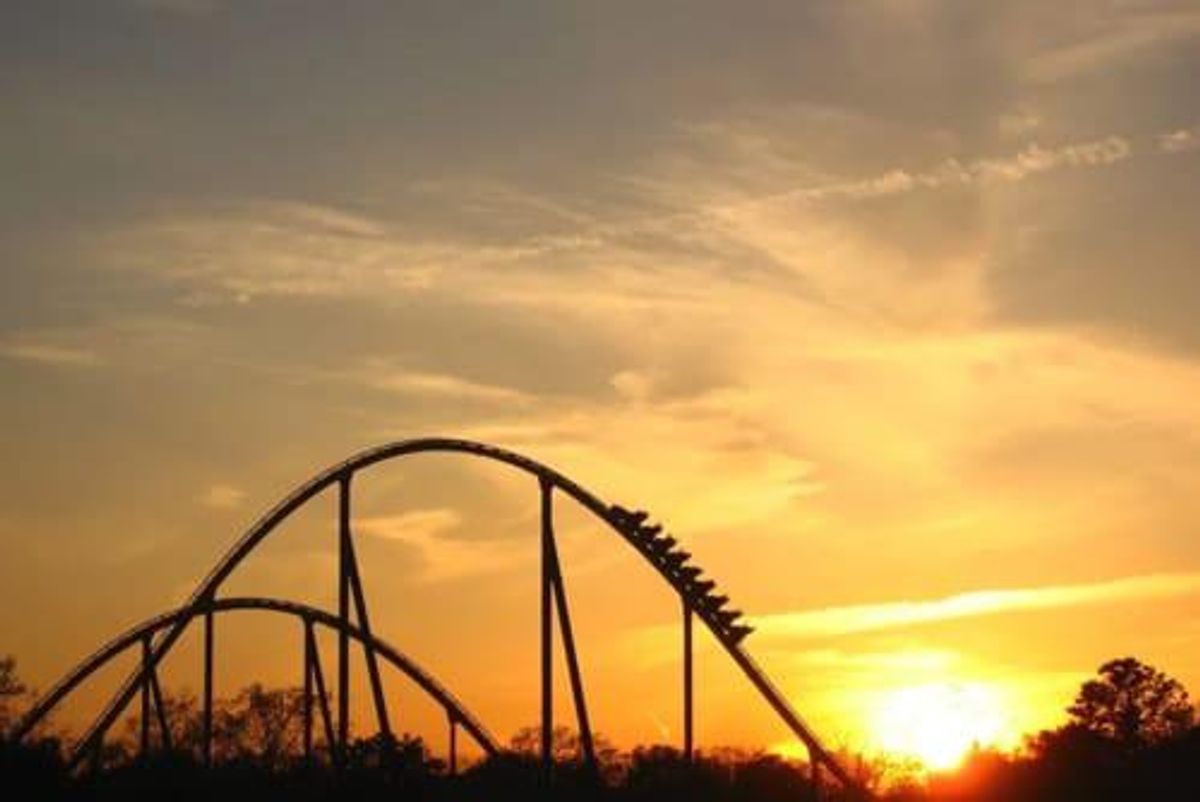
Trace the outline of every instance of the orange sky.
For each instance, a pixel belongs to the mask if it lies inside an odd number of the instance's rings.
[[[1196,323],[1200,125],[1195,93],[1200,15],[1191,2],[961,3],[942,0],[720,4],[526,3],[506,9],[188,0],[123,0],[99,8],[34,4],[0,12],[0,89],[8,112],[0,139],[0,430],[8,460],[0,492],[0,648],[18,656],[24,677],[42,687],[108,636],[181,600],[254,516],[316,470],[372,443],[433,433],[490,440],[548,462],[607,500],[653,511],[759,628],[745,644],[831,744],[890,749],[887,719],[914,693],[998,702],[997,743],[1057,721],[1079,683],[1107,658],[1133,653],[1199,689],[1200,519],[1200,325]],[[423,456],[366,479],[356,530],[376,629],[429,665],[503,738],[536,719],[536,497],[529,482],[493,467]],[[562,554],[597,728],[620,744],[679,737],[677,604],[631,550],[576,511],[565,513]],[[228,590],[334,603],[332,505],[326,500],[291,524],[235,576]],[[697,731],[703,744],[777,745],[788,735],[703,637]],[[221,684],[298,681],[294,630],[249,614],[228,625]],[[195,686],[195,644],[185,643],[167,681]],[[421,726],[435,717],[397,683],[399,716]],[[81,722],[98,684],[62,720]]]

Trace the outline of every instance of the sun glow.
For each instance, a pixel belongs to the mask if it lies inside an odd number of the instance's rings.
[[[1003,704],[994,688],[982,683],[932,683],[898,689],[887,694],[878,709],[873,724],[873,732],[881,748],[894,755],[916,759],[930,770],[949,770],[960,764],[973,747],[998,745],[1005,737],[1007,730]]]

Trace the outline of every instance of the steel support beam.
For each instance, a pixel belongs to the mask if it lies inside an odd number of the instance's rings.
[[[312,626],[310,619],[304,618],[302,622],[303,654],[303,705],[302,709],[303,747],[305,763],[311,765],[313,748],[312,730],[313,722],[313,641],[309,634]]]
[[[110,710],[118,710],[121,703],[128,705],[143,687],[143,661],[157,668],[166,650],[162,640],[184,630],[188,622],[209,612],[215,614],[243,610],[261,610],[290,615],[336,630],[343,626],[336,614],[297,602],[258,597],[211,598],[157,615],[127,630],[92,653],[65,675],[39,700],[16,728],[18,738],[34,730],[50,710],[111,661],[129,650],[142,652],[145,638],[151,638],[149,661],[138,653],[128,679],[130,690],[123,688],[118,699],[111,703]],[[454,714],[458,727],[466,731],[488,756],[500,751],[495,741],[474,715],[432,676],[394,647],[372,636],[373,646],[379,658],[397,668],[448,711]],[[71,752],[69,768],[74,770],[85,760],[94,771],[103,768],[103,726],[98,726],[90,735],[85,735]],[[322,719],[327,728],[326,748],[336,744],[335,727],[329,712],[332,707],[331,696],[322,680]],[[366,636],[357,626],[349,625],[350,637],[361,642]],[[137,739],[135,718],[135,748]]]
[[[372,635],[363,586],[354,548],[352,534],[349,530],[348,513],[343,518],[345,528],[344,543],[346,568],[359,628],[366,637],[362,642],[372,691],[378,727],[381,733],[390,739],[392,735],[387,707],[376,653],[372,645]],[[350,510],[350,480],[348,476],[340,486],[340,492],[344,498],[342,506]]]
[[[339,566],[338,589],[338,615],[342,625],[338,634],[338,665],[337,682],[338,727],[336,744],[333,748],[335,763],[344,760],[349,738],[349,635],[347,627],[350,623],[349,614],[351,545],[350,540],[350,473],[344,473],[339,480]]]
[[[687,761],[693,760],[694,754],[694,738],[693,734],[694,720],[693,695],[693,611],[685,597],[682,602],[683,608],[683,748],[684,756]]]
[[[553,535],[551,498],[543,482],[541,496],[541,659],[541,730],[540,749],[543,781],[548,784],[551,778],[553,766],[553,665],[552,596],[551,547]]]
[[[306,622],[306,636],[312,660],[311,664],[313,680],[315,685],[320,707],[326,743],[331,759],[335,761],[338,759],[338,749],[333,722],[328,700],[328,696],[315,636],[311,620]]]
[[[166,714],[164,700],[156,670],[152,666],[149,671],[154,704],[157,714],[157,721],[160,733],[160,745],[163,750],[168,752],[172,750],[172,739]]]
[[[594,742],[571,625],[564,588],[559,574],[554,583],[554,587],[564,648],[567,656],[569,675],[579,731],[581,745],[585,760],[593,772],[598,772],[598,765],[595,753]]]
[[[79,739],[66,760],[66,766],[70,769],[76,768],[83,759],[90,758],[93,768],[99,768],[103,752],[103,740],[111,726],[144,687],[145,675],[141,669],[135,669],[112,698],[85,734]],[[143,663],[154,664],[165,655],[182,634],[191,619],[180,619],[173,628],[163,634],[149,656],[143,655]],[[36,718],[24,720],[29,723],[41,717],[49,707],[40,702]],[[58,694],[64,689],[58,688]]]
[[[140,732],[139,747],[141,756],[145,758],[149,753],[150,741],[150,714],[151,696],[149,667],[151,663],[152,636],[148,635],[142,638],[141,661],[140,706]]]
[[[567,660],[569,677],[577,719],[580,741],[586,763],[593,773],[598,773],[598,767],[579,663],[571,623],[568,603],[554,536],[553,521],[553,486],[543,481],[541,485],[544,509],[548,510],[549,517],[544,526],[549,532],[546,547],[550,565],[550,576],[556,611],[560,626],[560,631]]]
[[[210,609],[204,616],[203,650],[202,753],[204,765],[211,766],[213,761],[212,747],[213,735],[213,687],[214,625],[213,614]]]
[[[457,775],[457,723],[452,713],[448,713],[448,724],[449,728],[448,741],[448,769],[451,776]]]

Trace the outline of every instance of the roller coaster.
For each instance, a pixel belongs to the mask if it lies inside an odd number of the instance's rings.
[[[345,754],[350,737],[350,641],[361,643],[379,734],[393,735],[380,672],[381,660],[403,673],[444,710],[449,730],[449,767],[457,767],[457,730],[464,730],[487,756],[501,750],[484,725],[428,671],[372,631],[352,530],[352,487],[355,476],[380,463],[422,453],[452,453],[501,463],[536,478],[540,502],[540,679],[541,683],[540,760],[547,779],[552,768],[554,627],[557,620],[564,652],[583,760],[595,770],[597,757],[555,534],[554,498],[559,494],[579,504],[632,546],[680,598],[682,641],[682,755],[694,758],[693,623],[700,620],[768,705],[805,747],[817,787],[824,771],[851,795],[866,797],[865,790],[821,741],[742,645],[752,630],[700,568],[690,562],[691,555],[644,512],[608,503],[549,466],[515,452],[479,442],[449,438],[422,438],[394,442],[368,449],[330,467],[299,486],[255,522],[215,565],[182,606],[151,618],[119,634],[76,665],[38,699],[10,735],[18,741],[28,737],[64,699],[108,663],[129,650],[140,649],[140,660],[71,748],[67,759],[73,768],[87,760],[99,761],[105,736],[136,697],[140,696],[140,748],[151,749],[151,729],[157,727],[162,747],[171,748],[171,733],[157,668],[190,625],[199,619],[203,630],[203,664],[200,751],[205,763],[213,762],[213,699],[214,617],[239,611],[265,611],[299,620],[304,636],[303,740],[305,756],[312,756],[317,713],[333,760]],[[237,567],[291,515],[325,490],[337,487],[338,589],[336,613],[287,600],[253,597],[219,597],[220,588]],[[334,631],[337,641],[335,688],[328,689],[315,633],[318,626]]]

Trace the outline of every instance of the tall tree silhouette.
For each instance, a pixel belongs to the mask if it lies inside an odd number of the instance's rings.
[[[219,760],[249,759],[263,767],[276,770],[289,766],[299,754],[302,736],[301,728],[303,701],[302,692],[295,688],[271,689],[255,683],[244,688],[232,699],[222,703],[214,716],[214,750]]]
[[[1180,683],[1162,672],[1131,657],[1108,661],[1098,669],[1099,677],[1084,683],[1068,712],[1074,723],[1127,749],[1162,743],[1187,731],[1193,723],[1194,712],[1186,691]]]

